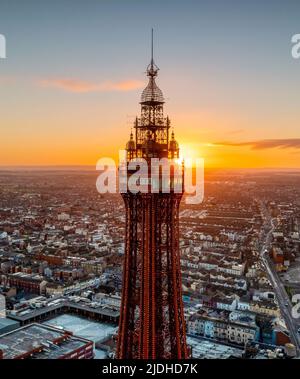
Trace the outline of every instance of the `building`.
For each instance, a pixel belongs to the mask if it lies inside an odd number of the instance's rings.
[[[37,274],[31,274],[20,272],[16,272],[16,273],[8,275],[7,280],[9,286],[24,290],[24,291],[33,293],[40,294],[44,293],[47,283],[42,276],[41,276]]]
[[[216,308],[222,310],[232,311],[236,309],[237,300],[233,298],[221,298],[215,297],[214,302],[215,300],[216,306]]]
[[[93,342],[83,338],[75,336],[70,332],[44,325],[34,323],[20,328],[0,336],[0,359],[89,359],[93,358]]]
[[[224,320],[215,318],[209,318],[205,316],[196,314],[191,317],[188,322],[188,331],[189,335],[199,336],[225,342],[240,345],[244,345],[249,342],[257,340],[259,335],[259,329],[256,325],[245,323],[229,322],[228,320]]]
[[[249,311],[250,309],[250,300],[248,298],[244,297],[245,298],[240,298],[237,303],[237,310],[245,311]]]
[[[10,332],[16,329],[20,326],[20,323],[18,321],[12,320],[8,318],[0,318],[0,335]]]
[[[197,338],[188,337],[188,344],[192,351],[192,358],[197,359],[239,359],[243,358],[243,349],[221,344],[219,343],[213,342],[206,340],[200,340]]]
[[[163,108],[164,100],[162,92],[155,83],[155,79],[158,73],[158,68],[155,64],[152,56],[151,62],[147,69],[149,81],[141,96],[141,117],[135,119],[135,139],[131,131],[130,139],[126,146],[127,158],[121,170],[120,180],[126,215],[126,233],[122,296],[117,352],[117,358],[132,359],[140,358],[145,359],[186,358],[188,354],[186,342],[185,325],[182,296],[179,245],[179,206],[183,191],[183,167],[179,164],[180,175],[175,175],[175,162],[179,155],[179,147],[172,132],[170,137],[170,121],[168,117],[164,117]],[[140,186],[137,192],[130,191],[128,184],[131,178],[138,170],[131,167],[130,163],[140,158],[147,162],[147,171],[140,179]],[[165,167],[160,166],[156,172],[152,167],[153,159],[164,159],[174,166],[168,167],[169,175],[167,181],[162,173]],[[180,191],[175,191],[175,187],[180,187]],[[164,190],[167,183],[169,191]],[[154,170],[156,174],[153,179]]]
[[[4,295],[0,294],[0,321],[1,319],[6,317],[6,300]]]
[[[273,317],[280,317],[280,310],[277,305],[273,302],[268,301],[264,300],[265,301],[251,301],[249,310],[252,312],[259,314],[261,314]]]

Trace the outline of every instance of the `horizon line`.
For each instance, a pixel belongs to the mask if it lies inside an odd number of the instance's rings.
[[[0,165],[0,171],[11,170],[29,170],[27,169],[36,170],[51,170],[55,169],[59,170],[68,169],[92,169],[96,171],[96,165],[89,164],[83,165],[79,164],[67,165],[13,165]],[[267,171],[265,170],[272,171],[300,171],[300,167],[219,167],[208,166],[203,168],[206,170],[246,170]]]

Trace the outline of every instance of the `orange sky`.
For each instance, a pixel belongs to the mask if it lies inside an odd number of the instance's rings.
[[[106,157],[118,158],[118,150],[124,148],[135,116],[140,112],[139,100],[141,92],[147,81],[144,74],[124,78],[114,81],[90,81],[79,79],[57,78],[47,79],[35,78],[23,79],[1,77],[0,88],[6,96],[2,100],[1,118],[0,165],[4,166],[13,165],[95,165],[99,158]],[[297,138],[298,128],[297,109],[290,113],[278,112],[275,115],[272,107],[264,107],[262,112],[257,102],[257,108],[248,113],[243,107],[235,104],[226,104],[226,96],[207,81],[203,81],[203,92],[200,96],[210,98],[210,91],[219,92],[217,100],[213,102],[210,100],[206,103],[192,104],[183,97],[178,88],[193,88],[191,83],[186,84],[180,80],[174,84],[171,75],[160,76],[158,81],[161,88],[169,88],[170,98],[166,97],[165,114],[169,115],[184,158],[204,157],[205,167],[230,168],[300,168],[300,139]]]
[[[110,126],[112,121],[106,118],[101,119],[99,115],[89,107],[80,114],[77,111],[74,119],[63,112],[54,112],[47,120],[43,120],[41,115],[37,121],[23,119],[21,131],[16,122],[11,122],[9,130],[5,134],[5,139],[0,140],[0,159],[1,165],[95,165],[98,159],[104,157],[112,157],[118,160],[118,150],[124,148],[130,129],[130,123],[122,122],[120,115],[112,115],[115,122],[114,127],[107,127],[106,132],[99,132],[98,126],[101,122]],[[278,139],[273,140],[274,147],[264,147],[264,140],[250,139],[238,146],[239,142],[235,145],[231,145],[231,140],[242,141],[233,134],[227,137],[218,132],[222,125],[208,131],[189,124],[189,129],[195,132],[189,133],[184,125],[180,124],[175,127],[175,134],[180,143],[181,149],[181,157],[194,159],[198,157],[204,158],[206,167],[242,168],[247,167],[260,168],[280,168],[284,167],[295,168],[299,167],[300,157],[300,148],[282,145],[276,146]]]
[[[169,115],[184,156],[204,157],[206,167],[300,168],[299,98],[300,78],[300,61],[291,56],[291,36],[299,31],[300,3],[291,0],[269,4],[256,0],[249,2],[205,2],[166,0],[153,0],[150,8],[147,1],[106,1],[92,0],[89,6],[82,2],[75,2],[71,8],[68,2],[19,2],[18,7],[11,2],[1,5],[0,20],[0,33],[6,37],[7,58],[0,61],[0,166],[15,165],[95,165],[100,157],[118,157],[118,150],[123,148],[127,142],[134,117],[140,113],[140,95],[147,82],[145,71],[150,59],[150,30],[154,27],[154,60],[160,69],[157,82],[165,97],[165,115]]]
[[[28,83],[16,93],[17,86],[13,82],[5,83],[11,93],[7,100],[11,109],[3,112],[1,123],[6,126],[2,130],[2,137],[0,141],[0,162],[2,166],[15,165],[95,165],[99,158],[106,157],[118,158],[118,151],[124,147],[129,135],[134,116],[139,114],[139,107],[138,103],[141,90],[147,81],[130,80],[107,84],[99,90],[100,83],[94,86],[87,83],[64,81],[42,82]],[[300,140],[296,138],[286,138],[286,134],[293,136],[294,120],[290,120],[292,127],[280,128],[284,119],[286,123],[289,118],[279,116],[272,120],[273,133],[259,126],[262,121],[257,114],[246,120],[240,111],[223,107],[213,109],[202,107],[198,110],[192,109],[178,109],[178,103],[170,100],[170,104],[166,103],[166,114],[170,115],[175,135],[181,146],[181,153],[184,158],[204,158],[206,167],[242,168],[246,167],[257,168],[298,168],[300,160]],[[30,96],[24,100],[26,87],[30,92]],[[15,107],[19,112],[11,111]],[[67,91],[60,87],[67,87]]]

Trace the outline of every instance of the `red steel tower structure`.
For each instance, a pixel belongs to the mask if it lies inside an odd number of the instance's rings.
[[[156,193],[143,193],[139,192],[133,193],[128,190],[122,193],[126,211],[126,229],[125,254],[123,270],[123,279],[122,298],[117,349],[117,359],[146,359],[187,358],[186,336],[181,284],[181,275],[179,245],[179,207],[183,192],[174,191],[175,175],[171,168],[169,180],[170,188],[169,194],[163,191],[162,178],[160,171]],[[163,110],[164,98],[155,81],[158,71],[153,59],[153,31],[152,33],[152,55],[151,62],[147,68],[148,84],[142,93],[141,100],[141,116],[134,122],[135,136],[131,132],[129,141],[126,146],[127,161],[137,158],[144,158],[148,163],[148,178],[151,179],[151,158],[162,158],[173,159],[179,158],[179,147],[174,137],[174,132],[170,133],[170,121],[168,117],[164,117]],[[126,168],[128,178],[134,172],[128,168],[128,162]],[[148,185],[152,180],[146,180]],[[183,179],[181,185],[183,189]]]

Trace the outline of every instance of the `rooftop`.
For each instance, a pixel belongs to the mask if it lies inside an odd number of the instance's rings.
[[[243,354],[243,350],[238,348],[233,347],[217,343],[214,343],[204,339],[188,337],[187,340],[188,345],[192,347],[192,352],[193,358],[218,359],[241,358]]]
[[[3,352],[3,359],[16,359],[22,357],[35,358],[38,356],[39,359],[56,359],[77,349],[84,346],[90,341],[80,337],[75,337],[69,332],[62,331],[53,327],[39,324],[31,324],[0,336],[0,348]]]
[[[1,329],[5,328],[9,326],[12,326],[19,325],[19,323],[17,321],[9,319],[10,318],[2,318],[1,316],[0,321],[0,335],[1,333]]]

